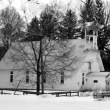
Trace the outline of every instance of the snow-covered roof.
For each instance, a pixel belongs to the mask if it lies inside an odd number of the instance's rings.
[[[85,22],[84,24],[80,23],[76,26],[76,29],[82,28],[86,28],[88,30],[98,30],[103,28],[104,26],[105,25],[101,25],[97,23],[93,22]]]
[[[92,72],[94,73],[90,73],[86,76],[89,77],[105,77],[109,75],[110,73],[110,72]]]
[[[97,53],[98,51],[91,50],[92,48],[92,43],[88,43],[84,40],[86,39],[71,39],[73,40],[68,40],[68,46],[69,44],[71,48],[72,46],[71,55],[79,57],[79,58],[82,60],[78,62],[78,64],[73,65],[78,68],[77,69],[81,68],[81,65],[85,62],[83,61],[85,57],[90,56],[91,53],[93,54],[93,52]],[[18,56],[19,56],[18,54],[21,54],[19,53],[15,53],[17,52],[13,50],[15,49],[9,49],[3,59],[1,60],[0,65],[0,70],[3,69],[10,69],[14,67],[15,69],[16,62],[12,61],[13,57],[16,58]],[[24,46],[27,52],[28,50],[30,54],[30,49],[28,49],[29,45],[29,42],[25,43],[27,42],[23,43],[22,41],[22,43]],[[12,46],[17,48],[17,46],[19,51],[19,45],[17,44],[12,44],[15,46]],[[22,65],[18,63],[16,63],[19,65]],[[86,51],[86,50],[90,50],[91,51]],[[87,61],[88,61],[88,60],[86,57]],[[103,71],[103,70],[104,69],[100,70]],[[91,59],[90,57],[88,58]],[[88,54],[89,52],[90,54]],[[18,55],[16,56],[16,54]],[[18,57],[17,59],[19,59]]]
[[[94,22],[85,22],[86,27],[88,27],[92,25],[93,25]]]
[[[98,30],[102,28],[104,26],[99,24],[98,23],[90,22],[85,22],[85,26],[87,30]]]

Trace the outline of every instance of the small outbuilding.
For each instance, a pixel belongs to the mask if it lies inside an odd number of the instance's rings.
[[[110,73],[110,72],[93,72],[95,73],[91,73],[87,74],[87,80],[86,85],[88,89],[97,90],[106,90],[106,79]]]

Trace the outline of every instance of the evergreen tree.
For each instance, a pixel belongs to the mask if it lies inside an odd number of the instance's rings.
[[[103,2],[100,0],[96,0],[95,4],[96,2],[95,7],[97,7],[93,9],[95,9],[94,12],[94,16],[96,20],[98,23],[98,24],[103,25],[104,25],[105,20],[104,13],[104,9]]]
[[[40,24],[41,32],[43,36],[44,37],[48,37],[52,39],[54,38],[55,32],[57,28],[56,29],[57,25],[57,18],[54,16],[55,12],[50,6],[47,6],[41,14],[40,17]]]
[[[107,47],[109,47],[110,33],[109,34],[110,30],[110,27],[106,25],[108,24],[105,23],[105,16],[103,2],[100,0],[96,0],[96,15],[95,16],[98,23],[98,24],[103,25],[103,28],[99,30],[101,31],[98,32],[98,48],[100,51],[100,52],[104,66],[105,70],[108,71],[110,70],[109,64],[110,66],[110,59],[109,61],[110,57],[110,49]]]
[[[83,23],[87,22],[91,22],[94,21],[94,15],[93,17],[94,13],[94,4],[93,0],[86,0],[86,2],[84,2],[84,5],[81,9],[81,14],[80,15]]]
[[[37,86],[36,90],[37,95],[41,94],[40,93],[40,89],[43,91],[41,92],[44,93],[44,85],[43,81],[44,77],[44,65],[43,65],[45,61],[43,57],[45,51],[47,52],[48,50],[47,49],[49,45],[49,41],[48,43],[45,42],[44,44],[44,38],[49,37],[47,38],[52,39],[53,36],[55,31],[55,27],[57,23],[57,21],[55,17],[54,16],[54,12],[48,5],[42,12],[39,19],[35,17],[34,17],[30,23],[27,28],[27,34],[30,39],[27,39],[31,42],[32,48],[33,54],[34,52],[33,56],[35,60],[35,64],[34,71],[36,74],[37,79],[36,80],[36,88]],[[39,43],[40,44],[36,45],[38,42],[34,42],[33,42],[33,40],[38,41],[40,42]],[[41,84],[41,88],[40,88],[40,84]]]
[[[98,34],[99,34],[98,37],[98,48],[99,48],[103,63],[106,71],[110,71],[110,66],[109,68],[110,62],[110,51],[109,47],[110,33],[110,27],[109,26],[105,26],[101,29],[103,30],[100,30]]]
[[[95,8],[93,0],[86,0],[84,3],[84,4],[81,8],[80,16],[81,18],[80,22],[84,25],[85,25],[85,22],[91,22],[95,21],[94,14],[94,8]],[[83,30],[82,28],[81,34],[81,38],[84,38],[85,32],[84,28]]]
[[[0,30],[0,33],[2,37],[1,38],[2,41],[4,46],[7,46],[5,47],[9,46],[10,43],[15,41],[19,39],[19,38],[23,38],[24,36],[23,31],[22,31],[24,28],[24,24],[25,24],[23,20],[19,14],[16,10],[15,8],[11,7],[7,6],[9,7],[5,7],[7,8],[1,10],[0,15],[0,20],[2,27]]]
[[[103,28],[99,30],[98,35],[98,47],[100,51],[104,50],[104,49],[107,44],[109,39],[108,38],[108,32],[107,32],[109,28],[105,25],[105,16],[103,2],[100,0],[96,0],[95,5],[96,9],[95,7],[94,13],[95,19],[98,24],[103,26]]]
[[[4,56],[7,51],[8,51],[9,47],[10,45],[11,47],[12,42],[14,42],[20,39],[21,37],[22,39],[25,35],[23,31],[24,27],[24,23],[25,24],[23,20],[19,14],[14,7],[9,6],[5,8],[0,11],[0,22],[1,26],[0,31],[0,42],[1,40],[3,45],[1,46],[0,47],[1,56],[0,54],[0,61]]]
[[[28,32],[33,33],[39,33],[40,30],[39,25],[39,21],[37,17],[34,17],[28,26]]]
[[[42,40],[42,37],[40,27],[40,22],[38,18],[36,17],[34,17],[30,23],[30,24],[27,25],[27,32],[28,40],[39,40],[39,42],[41,38]]]
[[[59,30],[59,38],[62,39],[72,39],[76,37],[74,37],[76,24],[77,23],[77,19],[75,13],[76,12],[74,12],[70,9],[68,10],[67,11],[63,19],[60,23]]]

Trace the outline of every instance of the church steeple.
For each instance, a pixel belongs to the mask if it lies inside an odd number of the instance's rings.
[[[88,43],[92,43],[92,49],[97,50],[98,48],[97,44],[98,30],[102,27],[97,24],[93,22],[86,22],[85,25],[85,41]]]

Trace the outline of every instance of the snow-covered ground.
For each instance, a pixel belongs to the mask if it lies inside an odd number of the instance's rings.
[[[94,100],[92,96],[85,97],[71,96],[73,97],[65,96],[57,97],[50,95],[43,95],[39,96],[33,95],[21,95],[23,94],[17,95],[13,95],[13,92],[11,95],[7,94],[0,95],[0,110],[110,110],[110,99],[108,98],[103,99],[105,100],[99,101],[95,99]]]

